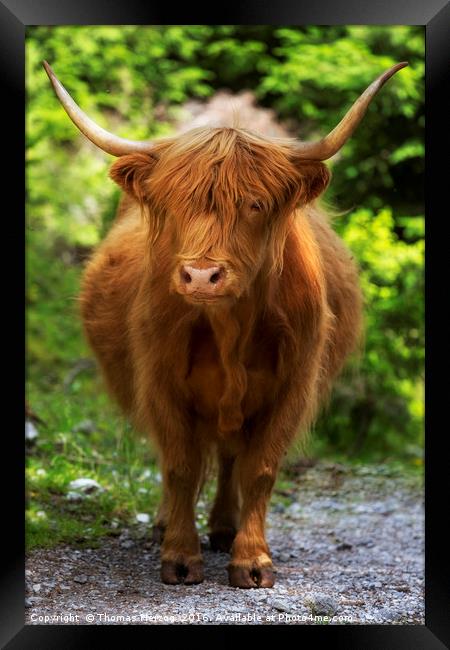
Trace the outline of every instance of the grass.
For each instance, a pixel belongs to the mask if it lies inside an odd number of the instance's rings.
[[[149,513],[151,523],[160,495],[160,479],[152,450],[146,441],[130,434],[130,429],[115,411],[94,378],[77,381],[77,386],[66,395],[50,393],[42,396],[30,389],[28,399],[47,426],[38,425],[39,437],[27,457],[26,478],[28,505],[26,514],[27,548],[52,546],[65,542],[91,545],[104,535],[114,535],[124,527],[137,526],[137,513]],[[90,478],[98,482],[102,488],[75,501],[68,500],[69,482],[80,478]],[[90,432],[76,430],[76,425],[82,422],[92,418],[93,427]]]

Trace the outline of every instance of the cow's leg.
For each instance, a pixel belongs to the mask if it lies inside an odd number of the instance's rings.
[[[163,512],[165,519],[165,529],[161,549],[161,580],[167,584],[195,584],[203,581],[203,564],[201,556],[199,539],[195,525],[195,516],[194,509],[199,483],[201,479],[202,461],[200,450],[193,446],[189,450],[185,448],[182,453],[174,453],[173,448],[169,453],[163,454],[162,470],[166,499],[163,503]],[[180,462],[182,457],[184,462]]]
[[[258,448],[257,444],[251,445],[238,459],[238,471],[243,501],[242,505],[240,526],[233,543],[232,550],[232,558],[228,567],[229,579],[231,586],[244,588],[261,587],[272,587],[275,581],[270,553],[265,537],[265,521],[267,506],[276,477],[279,462],[279,458],[263,446]]]
[[[247,432],[245,447],[237,456],[237,470],[242,496],[240,527],[233,543],[231,561],[228,568],[230,584],[237,587],[271,587],[275,582],[270,552],[265,539],[265,521],[267,506],[281,461],[297,433],[308,428],[315,415],[317,407],[317,387],[320,374],[321,353],[324,347],[326,329],[317,328],[320,314],[310,322],[311,335],[306,338],[308,346],[297,348],[290,343],[280,350],[279,375],[286,367],[292,371],[288,382],[283,384],[275,402],[250,423]],[[306,333],[307,320],[298,324],[297,330]]]
[[[164,538],[165,531],[167,526],[168,514],[168,488],[163,482],[163,489],[162,498],[158,510],[156,517],[155,523],[153,527],[152,535],[153,539],[156,543],[161,544]]]
[[[219,450],[218,455],[219,471],[218,478],[217,493],[209,519],[210,532],[209,537],[212,550],[216,551],[229,552],[237,531],[239,523],[240,506],[239,501],[239,491],[235,469],[235,456]]]

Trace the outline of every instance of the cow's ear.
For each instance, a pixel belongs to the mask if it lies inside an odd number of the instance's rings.
[[[150,154],[136,153],[121,156],[112,166],[109,173],[111,179],[115,182],[126,192],[142,203],[147,199],[147,186],[146,182],[150,175],[157,161],[156,157]]]
[[[326,165],[319,161],[314,161],[298,159],[294,161],[300,180],[299,205],[307,204],[319,197],[326,190],[331,178],[331,173]]]

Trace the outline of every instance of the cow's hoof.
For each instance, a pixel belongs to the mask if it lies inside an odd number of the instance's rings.
[[[232,587],[243,588],[272,588],[275,582],[275,577],[274,570],[272,565],[260,566],[253,564],[253,566],[247,566],[230,563],[228,570],[229,582]]]
[[[161,564],[161,579],[163,583],[173,585],[179,584],[190,585],[201,583],[204,579],[203,570],[203,563],[200,559],[181,561],[163,560]]]
[[[226,553],[230,552],[230,550],[236,534],[236,530],[232,527],[226,528],[225,527],[210,532],[209,537],[211,550]]]

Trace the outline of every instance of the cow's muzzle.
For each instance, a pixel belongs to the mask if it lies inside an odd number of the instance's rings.
[[[198,261],[186,263],[180,265],[176,273],[175,284],[177,292],[186,297],[189,302],[214,302],[219,299],[225,297],[226,279],[227,273],[225,267],[212,262]]]

